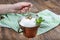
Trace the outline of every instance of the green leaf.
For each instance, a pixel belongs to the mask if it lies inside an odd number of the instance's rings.
[[[41,23],[41,22],[45,21],[41,18],[43,17],[40,17],[36,19],[36,25],[40,25]]]

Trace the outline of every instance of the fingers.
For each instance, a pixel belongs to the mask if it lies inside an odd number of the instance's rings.
[[[23,12],[23,13],[28,11],[30,9],[27,7],[24,8],[20,11]]]
[[[18,10],[17,13],[25,13],[30,9],[27,7],[23,8],[22,10]]]
[[[21,10],[16,10],[15,13],[27,13],[25,12],[29,11],[29,7],[26,7]]]
[[[34,5],[32,3],[28,2],[19,2],[23,5],[21,6],[27,6],[28,8],[28,6],[32,7]]]
[[[30,3],[25,3],[21,5],[23,6],[19,9],[21,10],[25,9],[24,8],[29,10],[33,5]]]
[[[26,13],[28,11],[28,7],[26,7],[21,10],[12,10],[9,12],[16,13]]]
[[[26,13],[28,9],[29,8],[23,8],[22,10],[18,10],[17,13]]]
[[[14,4],[15,8],[16,9],[12,10],[12,12],[17,13],[27,13],[25,12],[29,11],[29,9],[33,6],[32,3],[28,2],[22,2]]]

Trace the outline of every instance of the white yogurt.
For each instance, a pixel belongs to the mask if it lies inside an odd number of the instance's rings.
[[[30,19],[23,17],[25,18],[21,19],[22,20],[18,23],[22,26],[27,27],[35,27],[36,25],[35,19],[37,18],[34,18]]]

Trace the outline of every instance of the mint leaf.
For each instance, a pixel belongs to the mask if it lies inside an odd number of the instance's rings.
[[[45,21],[41,18],[43,17],[40,17],[36,19],[36,25],[40,25],[41,23],[41,22]]]

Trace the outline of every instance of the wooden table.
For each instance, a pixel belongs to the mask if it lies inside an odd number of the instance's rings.
[[[60,40],[60,25],[57,26],[57,27],[53,29],[48,32],[41,35],[39,35],[34,38],[30,39],[26,38],[22,35],[18,33],[11,29],[7,28],[0,28],[0,40]],[[60,0],[26,0],[24,1],[28,1],[33,3],[35,8],[38,8],[33,10],[35,11],[39,10],[40,11],[46,9],[48,9],[54,12],[59,15],[60,13]],[[0,0],[0,3],[10,3],[19,2],[19,0]],[[23,1],[25,0],[22,0]],[[21,0],[20,0],[20,1],[21,1]]]

